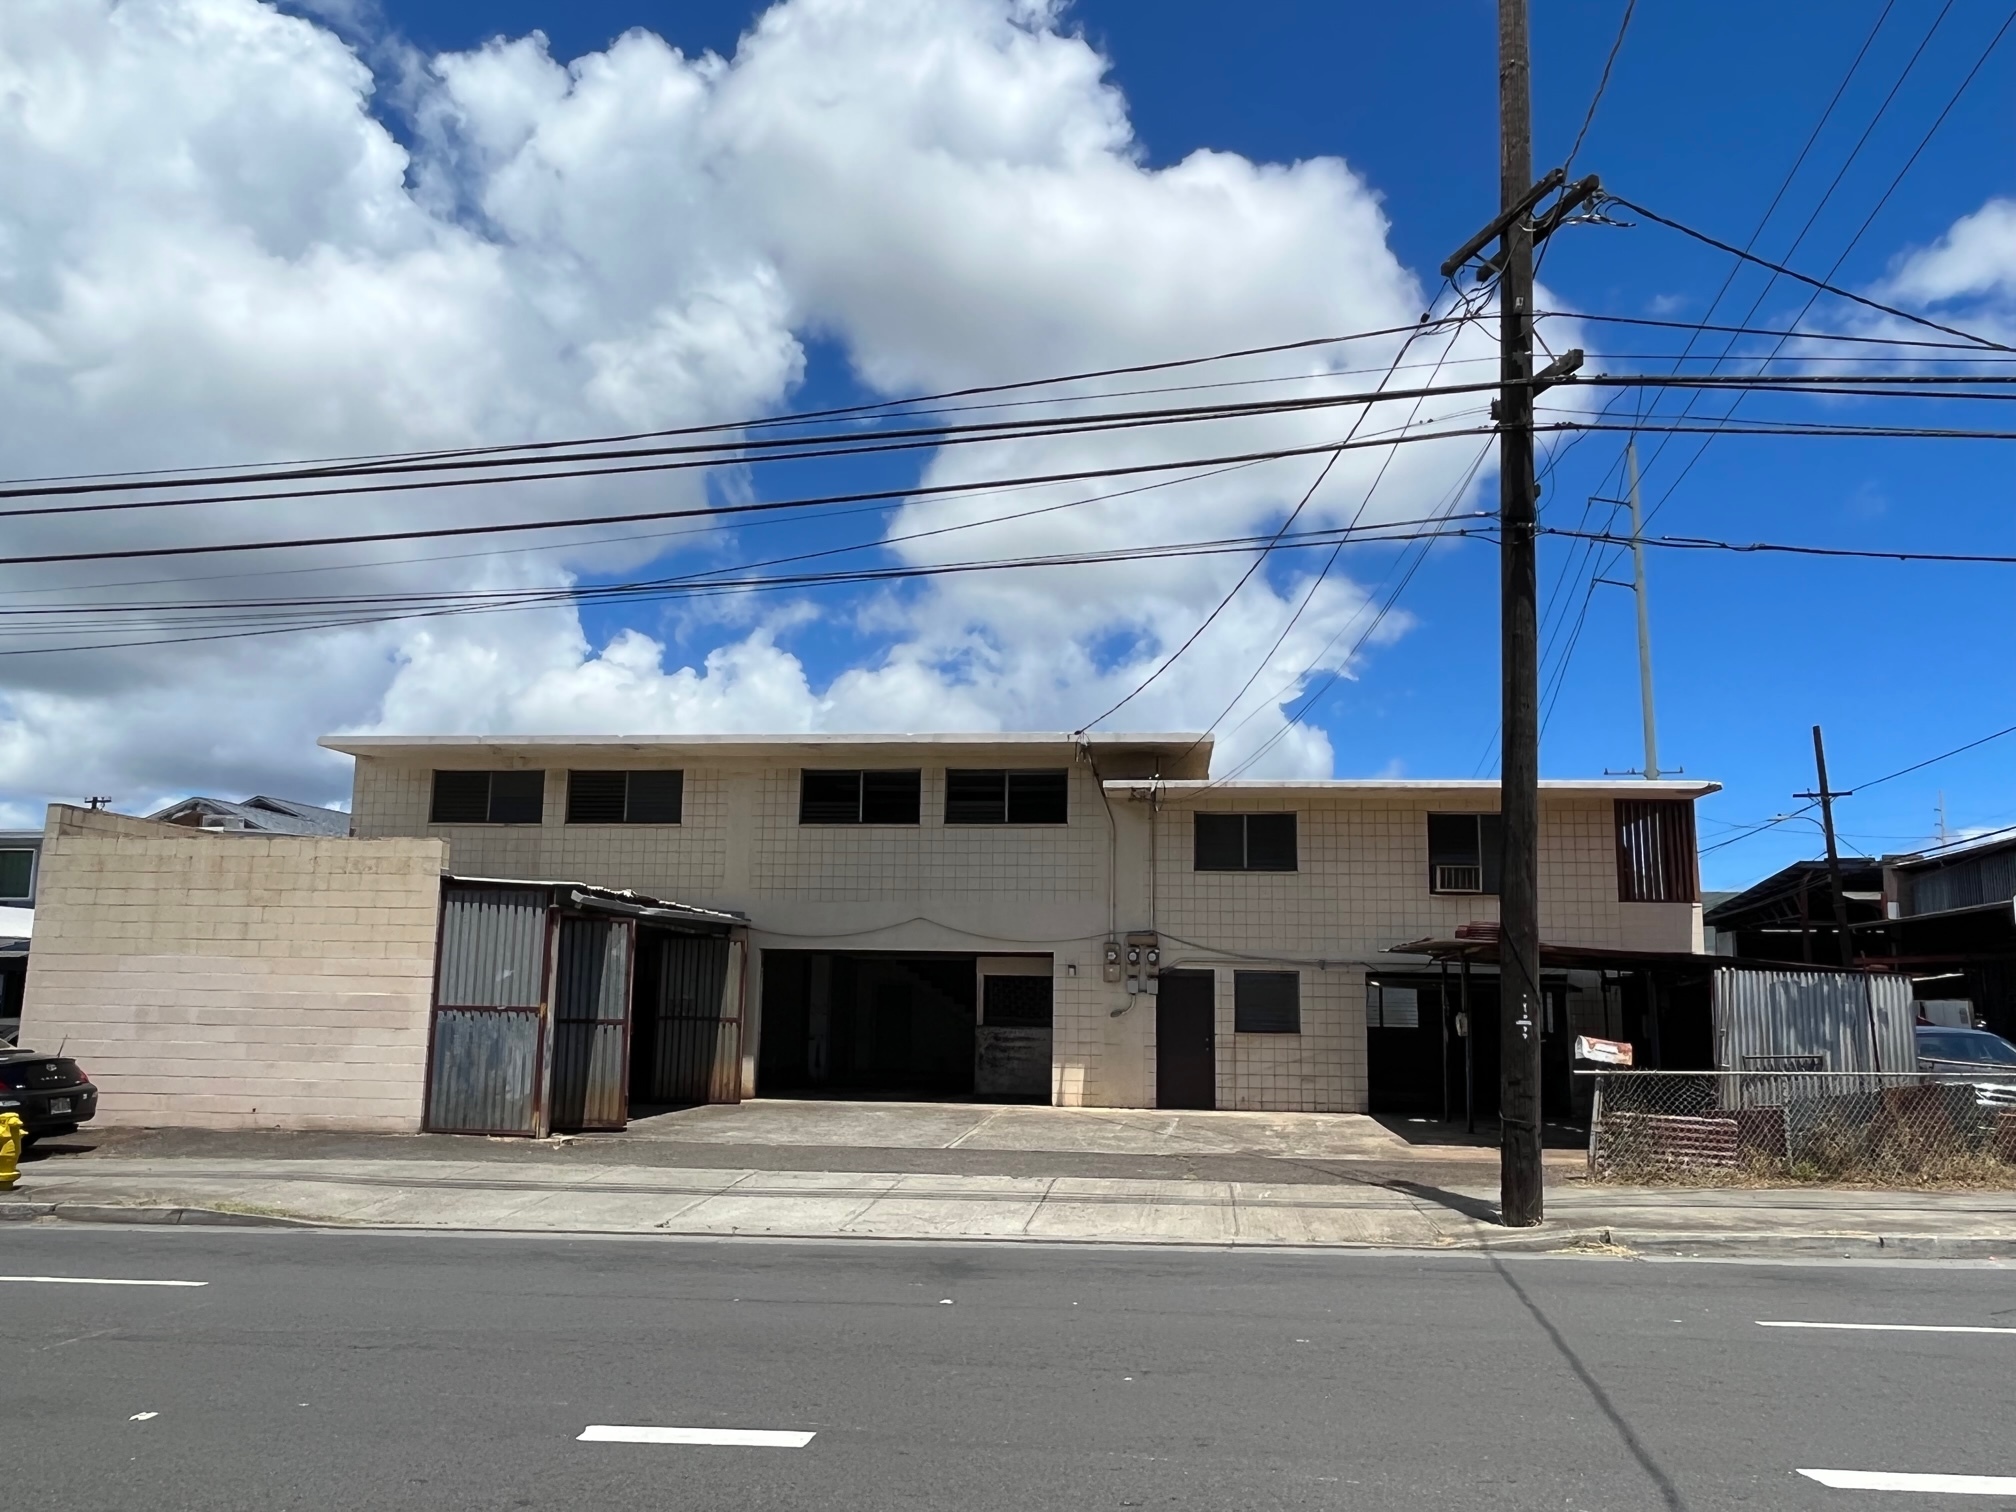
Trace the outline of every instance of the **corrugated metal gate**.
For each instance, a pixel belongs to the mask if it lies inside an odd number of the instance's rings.
[[[444,889],[435,998],[430,1035],[430,1063],[425,1127],[433,1131],[530,1135],[537,1132],[542,1064],[548,901],[545,892],[482,888]]]
[[[638,1069],[634,1090],[639,1100],[662,1104],[740,1102],[742,1086],[742,944],[717,936],[701,936],[645,930],[638,949],[654,952],[649,971],[640,971],[640,979],[652,982],[649,1001],[637,1001],[638,1032],[645,1037],[646,1060]]]
[[[1714,973],[1714,1016],[1717,1068],[1732,1071],[1770,1071],[1897,1072],[1914,1070],[1917,1063],[1910,979],[1904,976],[1874,973],[1719,968]]]
[[[627,920],[563,917],[559,921],[555,987],[551,1127],[566,1131],[621,1130],[626,1124],[626,1088],[633,925]]]

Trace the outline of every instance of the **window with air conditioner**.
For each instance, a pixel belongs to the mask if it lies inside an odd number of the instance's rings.
[[[545,784],[545,771],[435,770],[429,823],[438,824],[538,824],[542,822]]]
[[[1429,891],[1439,894],[1495,895],[1499,893],[1502,861],[1502,817],[1495,813],[1462,814],[1428,814]]]

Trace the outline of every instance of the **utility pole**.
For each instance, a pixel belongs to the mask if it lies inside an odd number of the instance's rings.
[[[1642,534],[1639,468],[1634,434],[1627,443],[1628,489],[1635,590],[1644,746],[1644,778],[1656,781],[1660,775],[1657,753],[1648,597]]]
[[[1502,205],[1499,214],[1441,265],[1441,273],[1451,279],[1495,239],[1500,250],[1477,267],[1478,281],[1498,277],[1502,387],[1492,409],[1500,444],[1502,853],[1499,919],[1500,1020],[1501,1221],[1507,1226],[1528,1227],[1541,1222],[1541,1062],[1538,900],[1538,817],[1539,715],[1536,553],[1538,492],[1534,464],[1533,407],[1537,394],[1577,372],[1585,353],[1571,348],[1536,374],[1532,369],[1534,246],[1567,222],[1578,207],[1601,200],[1601,182],[1593,173],[1570,185],[1561,167],[1532,180],[1528,0],[1498,0]],[[1536,217],[1535,206],[1557,189],[1559,198]]]
[[[1528,0],[1499,0],[1499,54],[1501,213],[1512,212],[1501,236],[1502,271],[1499,288],[1501,362],[1500,467],[1502,726],[1501,801],[1503,845],[1500,906],[1501,1220],[1508,1227],[1532,1226],[1543,1220],[1540,1088],[1538,874],[1538,780],[1539,712],[1536,548],[1537,500],[1534,460],[1532,364],[1533,227],[1524,211],[1533,190]]]
[[[1834,916],[1839,942],[1840,965],[1851,970],[1855,964],[1831,804],[1834,798],[1851,795],[1847,792],[1829,790],[1822,729],[1817,723],[1812,729],[1818,786],[1818,792],[1794,794],[1798,798],[1819,800],[1821,807]]]

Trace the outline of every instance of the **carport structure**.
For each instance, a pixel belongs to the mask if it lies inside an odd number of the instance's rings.
[[[746,922],[740,915],[567,881],[444,877],[428,1047],[424,1126],[429,1131],[541,1137],[555,1131],[619,1130],[633,1108],[741,1100]]]

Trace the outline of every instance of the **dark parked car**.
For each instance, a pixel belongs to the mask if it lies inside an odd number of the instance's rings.
[[[1921,1063],[1930,1062],[2004,1071],[2016,1075],[2016,1046],[2000,1036],[1983,1030],[1920,1024],[1916,1029],[1917,1052]]]
[[[1959,1078],[1970,1074],[1995,1073],[1995,1080],[1974,1083],[1975,1101],[1982,1109],[2016,1110],[2016,1046],[2000,1036],[1982,1030],[1920,1024],[1915,1028],[1916,1042],[1920,1070]]]
[[[29,1137],[69,1133],[96,1115],[97,1089],[74,1060],[58,1055],[41,1054],[30,1050],[0,1047],[0,1113],[14,1112],[22,1118]]]

